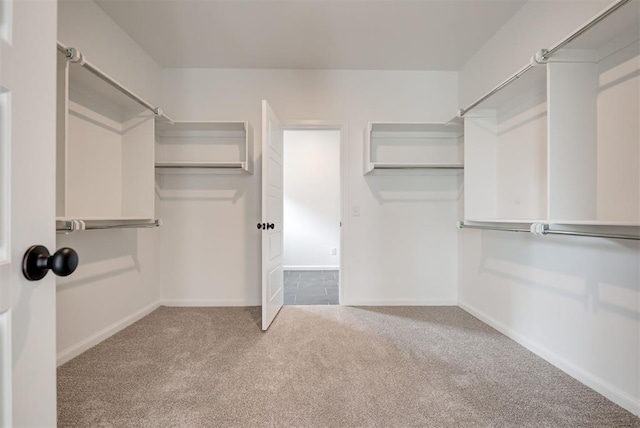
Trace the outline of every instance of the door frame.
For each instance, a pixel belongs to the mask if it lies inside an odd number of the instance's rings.
[[[300,120],[292,121],[282,120],[283,131],[300,130],[331,130],[340,132],[339,142],[340,170],[339,177],[340,183],[339,187],[340,191],[340,222],[341,220],[339,247],[340,252],[339,257],[339,275],[338,279],[339,289],[339,305],[344,305],[346,300],[348,302],[347,286],[344,281],[345,275],[347,268],[346,260],[347,260],[345,248],[349,247],[345,245],[349,224],[345,209],[347,205],[348,195],[347,179],[348,153],[348,146],[346,142],[348,138],[348,127],[346,123],[338,121],[310,120]],[[287,166],[283,162],[283,169]]]

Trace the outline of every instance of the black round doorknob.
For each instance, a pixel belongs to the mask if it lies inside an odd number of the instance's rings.
[[[22,267],[23,273],[26,278],[31,281],[36,281],[42,279],[51,270],[58,276],[67,276],[74,272],[78,266],[79,258],[75,250],[68,248],[61,248],[51,256],[46,247],[39,245],[34,245],[28,249],[24,256]]]

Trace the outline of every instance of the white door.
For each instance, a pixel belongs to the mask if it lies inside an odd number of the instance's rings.
[[[283,244],[283,131],[281,123],[267,102],[263,99],[262,106],[262,223],[258,225],[262,228],[262,329],[266,331],[283,305],[284,299],[284,285],[282,258]]]
[[[41,281],[27,281],[22,272],[22,258],[27,249],[34,244],[42,244],[52,251],[55,244],[56,68],[56,2],[51,0],[35,1],[0,0],[0,427],[35,426],[46,427],[56,425],[55,276],[50,273]]]

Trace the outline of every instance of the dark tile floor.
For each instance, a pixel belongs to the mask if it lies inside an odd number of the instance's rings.
[[[332,270],[330,271],[284,271],[284,305],[339,305],[338,270]]]

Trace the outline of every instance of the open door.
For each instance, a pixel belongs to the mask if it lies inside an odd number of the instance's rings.
[[[18,1],[0,0],[0,427],[56,426],[56,280],[52,272],[39,281],[34,281],[45,268],[45,246],[53,252],[56,241],[55,233],[56,161],[56,1]],[[23,273],[23,255],[35,244],[44,245],[31,252],[39,261],[27,271],[34,270],[31,282]]]
[[[282,255],[283,249],[283,131],[281,123],[267,102],[263,99],[262,106],[262,222],[257,225],[262,231],[262,329],[267,330],[283,305],[284,300]]]

